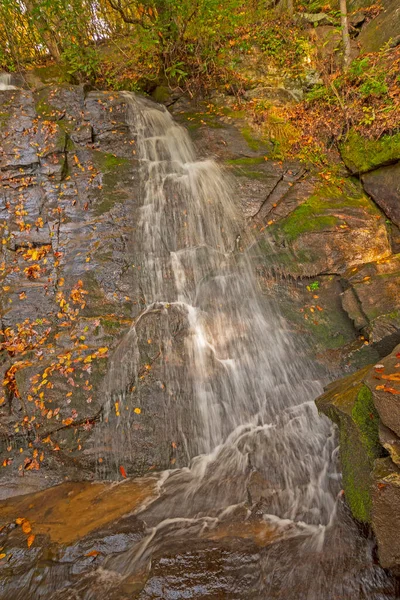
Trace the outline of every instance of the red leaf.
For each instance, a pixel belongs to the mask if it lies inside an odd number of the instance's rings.
[[[123,466],[120,466],[119,469],[120,473],[123,478],[127,478],[127,475],[125,470]]]

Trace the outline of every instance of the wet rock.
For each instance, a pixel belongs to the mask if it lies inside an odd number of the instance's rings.
[[[400,283],[400,256],[396,255],[387,259],[364,265],[349,272],[345,276],[344,284],[347,288],[342,295],[342,301],[343,307],[358,329],[374,346],[382,356],[387,355],[400,340],[400,301],[398,292]]]
[[[379,436],[380,442],[385,449],[389,452],[391,459],[397,466],[400,466],[400,438],[392,431],[388,428],[381,422],[379,428]]]
[[[400,414],[398,398],[400,394],[400,345],[391,354],[373,367],[366,367],[355,374],[331,384],[317,401],[317,407],[339,426],[340,452],[343,474],[343,485],[346,499],[355,518],[363,522],[370,522],[377,537],[379,559],[382,566],[391,569],[396,573],[400,573],[400,553],[399,538],[400,482],[399,456],[400,442]]]
[[[365,191],[369,194],[380,207],[387,216],[396,225],[400,228],[400,162],[395,165],[381,168],[370,172],[362,176],[362,180]]]
[[[373,392],[374,398],[374,404],[378,412],[380,418],[383,424],[394,432],[398,436],[400,436],[400,404],[398,397],[400,394],[400,375],[399,370],[400,346],[397,346],[389,356],[382,360],[380,368],[372,371],[368,375],[366,379],[367,384]]]
[[[103,400],[100,390],[107,370],[107,355],[131,323],[134,306],[140,304],[140,290],[132,291],[133,268],[131,259],[138,203],[138,170],[134,152],[134,142],[127,124],[125,99],[121,94],[89,93],[83,86],[51,85],[35,90],[8,90],[0,94],[1,110],[6,116],[0,123],[4,135],[0,155],[2,186],[0,205],[5,217],[2,227],[3,244],[1,250],[5,268],[2,274],[1,320],[3,328],[9,328],[9,338],[25,339],[17,353],[8,352],[7,370],[11,368],[13,390],[0,400],[2,427],[0,435],[1,460],[5,467],[0,474],[4,477],[33,469],[40,479],[41,468],[48,473],[48,485],[67,476],[93,478],[99,456],[93,450],[92,430],[99,419]],[[47,368],[46,391],[35,387]]]
[[[339,428],[340,457],[343,476],[343,486],[346,500],[349,505],[354,517],[361,522],[370,522],[372,503],[371,494],[372,478],[371,474],[375,459],[383,455],[384,451],[380,445],[378,432],[379,420],[377,412],[374,406],[372,392],[363,382],[369,371],[369,367],[365,367],[361,371],[331,384],[326,388],[326,392],[316,400],[317,408],[329,417]]]

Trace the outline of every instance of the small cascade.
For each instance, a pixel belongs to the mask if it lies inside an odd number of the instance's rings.
[[[17,87],[11,84],[13,75],[5,72],[0,72],[0,91],[13,90],[17,89]]]

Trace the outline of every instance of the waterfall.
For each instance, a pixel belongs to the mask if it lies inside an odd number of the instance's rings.
[[[135,242],[135,265],[145,307],[114,355],[106,384],[106,421],[112,421],[113,406],[116,400],[122,415],[116,431],[111,437],[116,466],[125,462],[131,451],[131,422],[122,413],[130,401],[127,389],[133,385],[136,403],[140,403],[140,380],[141,351],[136,330],[141,319],[153,311],[160,312],[162,323],[162,343],[163,385],[177,400],[167,417],[180,428],[190,466],[173,472],[164,485],[180,487],[174,506],[169,506],[169,517],[190,516],[194,497],[198,504],[200,489],[204,491],[204,505],[198,510],[205,514],[242,502],[247,498],[249,478],[257,471],[266,482],[269,512],[280,519],[306,523],[312,527],[329,524],[334,510],[337,487],[329,473],[334,441],[330,427],[325,419],[319,417],[313,401],[323,388],[312,369],[295,345],[275,307],[260,291],[250,255],[238,242],[241,220],[232,182],[213,160],[197,160],[192,143],[185,129],[176,124],[166,109],[127,92],[128,122],[136,141],[136,155],[140,161],[141,189],[141,207]],[[178,315],[185,333],[179,361],[173,352],[173,335],[169,322],[171,312]],[[253,242],[248,233],[244,243],[249,248]],[[218,483],[228,475],[230,482],[223,486]]]
[[[0,91],[12,90],[17,89],[16,86],[12,85],[12,74],[11,74],[4,72],[0,72]]]

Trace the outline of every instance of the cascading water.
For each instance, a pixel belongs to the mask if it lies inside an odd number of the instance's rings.
[[[2,72],[0,72],[0,91],[13,90],[18,89],[11,83],[12,81],[12,75],[8,73]]]
[[[135,139],[142,180],[142,208],[135,241],[135,270],[145,307],[115,353],[106,383],[107,403],[101,437],[108,434],[117,467],[134,456],[132,441],[136,434],[128,417],[113,421],[115,404],[123,416],[124,408],[132,408],[132,389],[135,405],[142,406],[143,351],[137,330],[147,316],[157,312],[161,320],[161,348],[156,359],[162,366],[162,384],[166,399],[173,398],[166,411],[165,426],[179,429],[189,466],[165,471],[160,478],[160,497],[142,509],[141,516],[149,527],[148,536],[129,551],[107,559],[99,575],[102,587],[116,575],[126,594],[137,572],[149,567],[153,553],[176,540],[205,534],[239,511],[252,516],[252,481],[256,474],[264,488],[257,505],[258,516],[280,536],[297,540],[287,555],[266,553],[264,568],[271,574],[260,579],[257,589],[250,590],[248,598],[274,598],[318,600],[359,598],[359,581],[347,582],[339,589],[351,595],[340,595],[333,582],[335,568],[343,569],[347,558],[341,554],[328,575],[321,566],[319,577],[313,580],[313,564],[304,569],[304,561],[316,561],[315,555],[328,547],[328,554],[336,551],[341,535],[351,554],[356,546],[354,525],[347,524],[346,535],[337,523],[335,512],[340,486],[335,468],[335,439],[327,420],[319,417],[313,401],[323,388],[311,366],[296,348],[273,304],[260,292],[250,254],[251,238],[240,240],[241,219],[235,202],[235,189],[217,164],[211,160],[197,161],[188,133],[175,123],[166,109],[127,93],[128,121]],[[177,351],[171,313],[178,322],[182,343]],[[160,595],[142,596],[156,598],[204,597],[170,594],[165,591]],[[283,581],[276,587],[272,574],[282,571]],[[84,598],[97,598],[95,586]],[[297,587],[299,578],[304,583],[301,594]],[[368,543],[360,552],[368,555]],[[222,598],[239,598],[234,594]]]
[[[278,314],[260,293],[250,258],[236,246],[241,221],[234,200],[234,189],[214,160],[197,161],[188,133],[175,123],[167,110],[129,94],[129,123],[137,138],[137,152],[141,165],[143,204],[136,242],[140,257],[136,255],[139,271],[140,286],[146,305],[144,312],[154,310],[168,311],[174,306],[187,324],[183,370],[185,385],[184,406],[179,408],[191,416],[190,440],[184,431],[189,459],[196,457],[192,485],[199,486],[197,470],[210,485],[210,471],[227,469],[231,475],[242,480],[243,489],[234,493],[239,502],[245,497],[246,480],[253,469],[260,470],[271,485],[271,502],[274,514],[295,520],[303,519],[312,524],[328,523],[336,502],[325,470],[334,444],[327,423],[318,417],[313,400],[323,389],[303,359],[299,358]],[[118,350],[111,369],[108,382],[109,410],[116,395],[122,408],[126,402],[124,392],[139,370],[140,354],[135,333],[136,323]],[[162,355],[166,388],[176,390],[182,385],[169,361],[170,335],[166,335]],[[122,465],[130,444],[121,430],[115,441],[118,462]],[[223,489],[215,492],[224,496],[221,506],[225,508],[226,496]]]

